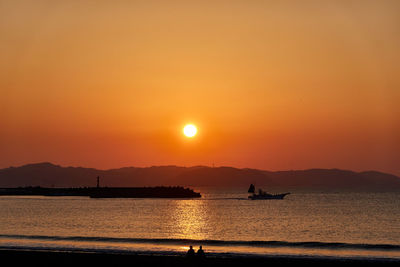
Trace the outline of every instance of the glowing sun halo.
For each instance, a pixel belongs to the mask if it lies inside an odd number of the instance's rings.
[[[197,133],[197,129],[195,125],[191,124],[188,124],[184,126],[183,131],[183,132],[185,136],[190,138],[194,137]]]

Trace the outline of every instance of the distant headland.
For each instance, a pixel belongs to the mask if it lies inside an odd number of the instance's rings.
[[[54,188],[79,187],[96,187],[96,177],[100,176],[103,187],[134,187],[167,186],[190,186],[243,187],[247,188],[250,182],[259,186],[312,188],[338,190],[336,189],[357,190],[400,190],[400,178],[394,175],[375,171],[358,172],[336,169],[317,169],[282,171],[267,171],[247,168],[195,166],[191,167],[167,166],[157,166],[141,168],[137,167],[128,167],[116,169],[105,170],[77,167],[64,167],[50,163],[38,163],[21,166],[0,169],[0,188],[35,186]]]

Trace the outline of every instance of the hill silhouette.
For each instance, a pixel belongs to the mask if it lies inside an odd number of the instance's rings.
[[[306,188],[364,190],[400,190],[400,178],[394,175],[375,171],[362,172],[334,169],[318,169],[283,171],[274,172],[248,168],[242,169],[230,167],[217,167],[213,168],[205,166],[184,167],[174,166],[157,166],[141,168],[137,167],[129,167],[106,170],[100,170],[92,168],[72,167],[64,167],[48,163],[38,163],[15,167],[0,169],[0,187],[40,186],[45,187],[88,187],[96,185],[96,177],[101,176],[101,186],[116,187],[122,187],[170,185],[191,186],[208,186],[231,187],[241,186],[245,187],[252,183],[258,186],[279,187],[295,187]]]

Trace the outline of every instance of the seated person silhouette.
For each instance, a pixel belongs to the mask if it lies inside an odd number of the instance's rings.
[[[191,258],[193,258],[195,255],[195,253],[192,246],[190,246],[190,248],[187,252],[186,257]]]
[[[204,249],[203,251],[202,246],[200,246],[199,250],[197,252],[197,257],[202,258],[206,257],[205,256]]]

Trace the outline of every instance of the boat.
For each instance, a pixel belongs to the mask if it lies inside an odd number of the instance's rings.
[[[106,188],[108,187],[97,188],[88,194],[90,198],[200,198],[202,194],[195,192],[191,189],[178,186],[172,187],[159,186],[157,187],[138,187],[116,188]]]
[[[261,189],[258,190],[258,194],[255,193],[255,187],[252,183],[249,188],[248,193],[249,193],[253,194],[248,197],[248,198],[252,200],[258,200],[277,199],[284,199],[285,196],[290,194],[291,193],[274,194],[270,194],[266,192],[265,192]]]

